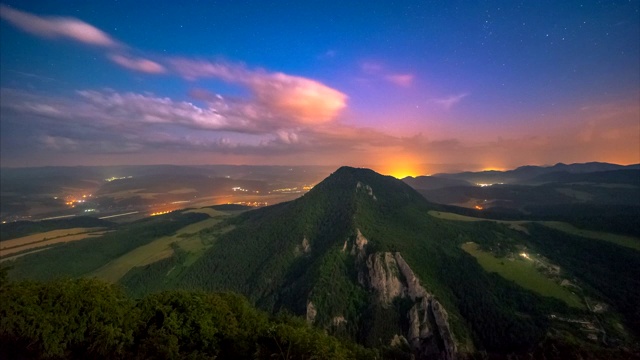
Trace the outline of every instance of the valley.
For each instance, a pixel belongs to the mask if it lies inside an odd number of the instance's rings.
[[[295,200],[256,209],[236,204],[186,208],[127,222],[110,223],[94,218],[71,218],[39,222],[2,224],[3,234],[13,234],[11,239],[2,238],[1,262],[10,266],[10,280],[33,279],[51,281],[61,277],[94,278],[120,285],[129,296],[140,299],[160,292],[180,290],[213,292],[232,291],[247,297],[248,301],[267,313],[289,312],[305,319],[308,324],[340,338],[351,340],[385,354],[400,352],[426,358],[464,358],[480,351],[495,354],[533,354],[541,342],[561,343],[569,353],[587,347],[592,354],[624,358],[626,349],[635,349],[640,322],[633,304],[640,299],[639,285],[633,269],[640,268],[639,239],[630,235],[580,228],[581,223],[532,218],[520,214],[471,209],[429,202],[405,183],[369,170],[342,167]],[[91,234],[92,238],[62,243],[54,240]],[[100,222],[101,227],[78,227],[83,223]]]

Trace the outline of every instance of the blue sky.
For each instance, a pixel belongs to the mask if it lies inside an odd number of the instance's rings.
[[[606,161],[624,163],[640,162],[640,3],[636,1],[394,1],[303,1],[155,2],[107,1],[21,2],[3,1],[0,14],[1,166],[175,163],[201,164],[208,163],[368,165],[387,173],[426,173],[437,170],[435,164],[456,164],[472,168],[498,168],[560,162]]]

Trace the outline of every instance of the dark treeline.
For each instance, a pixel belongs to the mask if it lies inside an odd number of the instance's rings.
[[[562,221],[567,222],[577,227],[597,231],[601,231],[632,236],[640,237],[640,224],[637,220],[640,216],[640,206],[636,205],[586,204],[562,204],[545,206],[541,205],[527,205],[524,209],[526,213],[507,208],[494,207],[483,210],[478,210],[450,205],[434,204],[434,210],[481,218],[499,220],[549,221]]]
[[[110,227],[114,223],[104,220],[92,217],[80,216],[67,219],[58,219],[34,222],[32,221],[19,221],[6,223],[0,225],[0,241],[2,241],[48,231],[60,229],[100,227]]]
[[[138,300],[129,299],[120,288],[94,279],[58,280],[46,283],[34,282],[7,282],[3,275],[0,294],[0,358],[9,359],[244,359],[371,359],[380,358],[377,351],[339,340],[309,326],[301,319],[286,315],[270,317],[251,306],[246,299],[236,294],[171,291],[149,295]]]

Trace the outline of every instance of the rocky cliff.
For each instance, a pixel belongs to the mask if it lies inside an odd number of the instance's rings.
[[[369,255],[366,259],[366,271],[362,271],[359,277],[362,284],[375,292],[378,300],[383,306],[389,307],[395,298],[408,298],[413,301],[413,305],[406,315],[409,320],[409,327],[406,333],[407,340],[419,359],[455,359],[457,354],[457,347],[449,325],[447,312],[441,304],[421,284],[410,267],[399,253],[383,252],[377,252]]]

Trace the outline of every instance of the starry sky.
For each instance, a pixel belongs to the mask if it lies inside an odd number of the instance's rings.
[[[170,164],[366,165],[384,173],[400,176],[451,170],[507,169],[522,165],[604,161],[623,164],[640,163],[640,1],[545,1],[153,1],[1,1],[0,6],[0,163],[2,167],[62,165]]]

